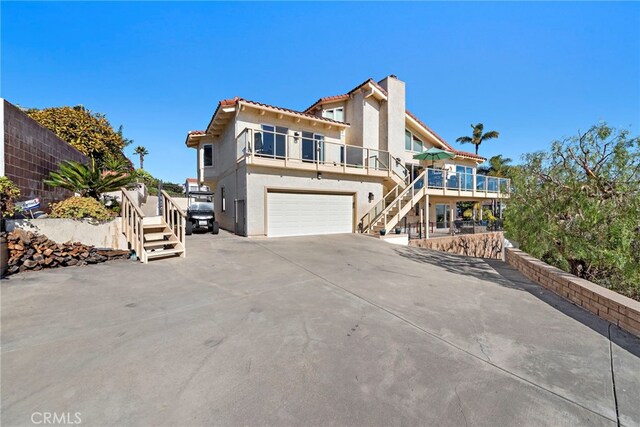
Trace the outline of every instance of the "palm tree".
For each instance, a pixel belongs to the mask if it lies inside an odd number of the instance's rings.
[[[508,177],[511,166],[512,158],[506,158],[501,155],[497,155],[490,158],[487,166],[482,166],[478,167],[477,172],[482,174],[499,177]]]
[[[42,181],[49,186],[64,188],[79,194],[83,197],[91,197],[99,200],[102,193],[119,190],[122,187],[127,185],[132,181],[132,177],[128,173],[118,172],[105,173],[97,167],[93,158],[90,166],[73,161],[65,161],[61,163],[58,171],[51,172],[48,179]]]
[[[456,141],[463,144],[466,143],[470,143],[475,145],[475,153],[477,156],[479,147],[482,143],[482,142],[490,139],[494,139],[499,137],[499,132],[495,131],[490,131],[483,134],[484,125],[481,122],[475,125],[471,124],[471,128],[473,129],[472,136],[463,136],[456,139]]]
[[[139,146],[135,148],[134,153],[135,154],[139,155],[140,159],[140,169],[143,169],[144,156],[149,154],[148,150],[143,146]]]

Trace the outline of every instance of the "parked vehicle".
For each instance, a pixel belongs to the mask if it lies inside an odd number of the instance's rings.
[[[188,203],[185,233],[187,235],[191,235],[194,230],[205,228],[213,234],[219,234],[219,225],[215,218],[213,203],[213,199],[214,193],[209,191],[190,191],[187,193]]]

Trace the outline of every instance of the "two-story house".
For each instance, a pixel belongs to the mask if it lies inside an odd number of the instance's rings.
[[[505,197],[506,182],[476,174],[476,167],[484,158],[454,149],[405,107],[405,83],[392,75],[379,81],[367,80],[345,94],[321,98],[303,112],[238,98],[220,101],[206,129],[187,133],[186,146],[197,149],[198,182],[211,187],[215,194],[215,212],[221,227],[245,236],[284,236],[363,232],[373,234],[396,227],[408,215],[423,219],[425,225],[443,219],[445,225],[451,222],[457,201],[480,201]],[[416,161],[413,156],[433,146],[451,153],[451,159],[435,161]]]

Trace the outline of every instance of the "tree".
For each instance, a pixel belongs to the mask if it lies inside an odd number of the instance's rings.
[[[501,155],[497,155],[490,158],[487,166],[482,166],[478,167],[477,172],[483,174],[491,176],[502,177],[509,177],[509,174],[511,167],[512,158],[506,158]]]
[[[495,131],[491,131],[483,133],[484,126],[481,122],[475,125],[471,124],[471,128],[473,129],[472,136],[463,136],[456,139],[456,141],[463,144],[466,143],[470,143],[475,145],[475,153],[477,156],[479,147],[485,140],[495,139],[499,137],[499,132]]]
[[[96,166],[96,162],[93,159],[90,166],[73,161],[65,161],[61,163],[58,171],[50,173],[50,177],[42,182],[46,184],[55,187],[61,187],[80,194],[81,197],[91,197],[97,200],[101,197],[102,193],[119,190],[120,188],[129,184],[133,179],[131,175],[123,172],[108,171],[104,171]]]
[[[640,137],[630,137],[628,131],[612,129],[603,123],[573,137],[553,142],[550,150],[526,155],[522,166],[511,170],[514,189],[506,212],[505,227],[508,237],[518,242],[521,248],[532,255],[573,274],[640,300]]]
[[[148,150],[144,147],[143,146],[139,146],[135,148],[134,153],[134,154],[139,155],[140,161],[140,169],[143,169],[144,156],[149,154]]]
[[[100,164],[106,156],[124,157],[121,151],[129,141],[122,136],[122,127],[115,131],[104,114],[93,112],[80,105],[72,107],[68,106],[39,109],[27,109],[26,114],[86,155],[94,159]]]

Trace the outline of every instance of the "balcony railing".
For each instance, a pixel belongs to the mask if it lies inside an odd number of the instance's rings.
[[[331,171],[382,176],[395,176],[406,185],[410,182],[408,171],[401,162],[387,151],[327,141],[319,135],[304,137],[302,132],[297,132],[293,135],[282,132],[250,128],[246,128],[236,137],[237,161],[245,160],[249,163],[266,164],[271,160],[278,166],[325,171]],[[428,188],[476,193],[494,193],[509,194],[510,184],[508,179],[436,169],[427,169],[426,177],[414,185],[427,186]]]
[[[320,135],[305,137],[302,132],[297,132],[293,135],[286,133],[249,128],[245,128],[236,138],[238,162],[244,159],[251,163],[264,164],[264,160],[274,160],[279,165],[287,167],[296,167],[300,169],[316,169],[320,171],[331,171],[382,176],[395,176],[399,179],[406,182],[408,178],[408,171],[400,161],[396,159],[387,151],[327,141]]]
[[[510,194],[510,179],[494,177],[484,175],[455,172],[439,169],[427,168],[427,180],[418,182],[415,184],[421,187],[426,184],[430,188],[464,191],[477,192],[497,193]]]

